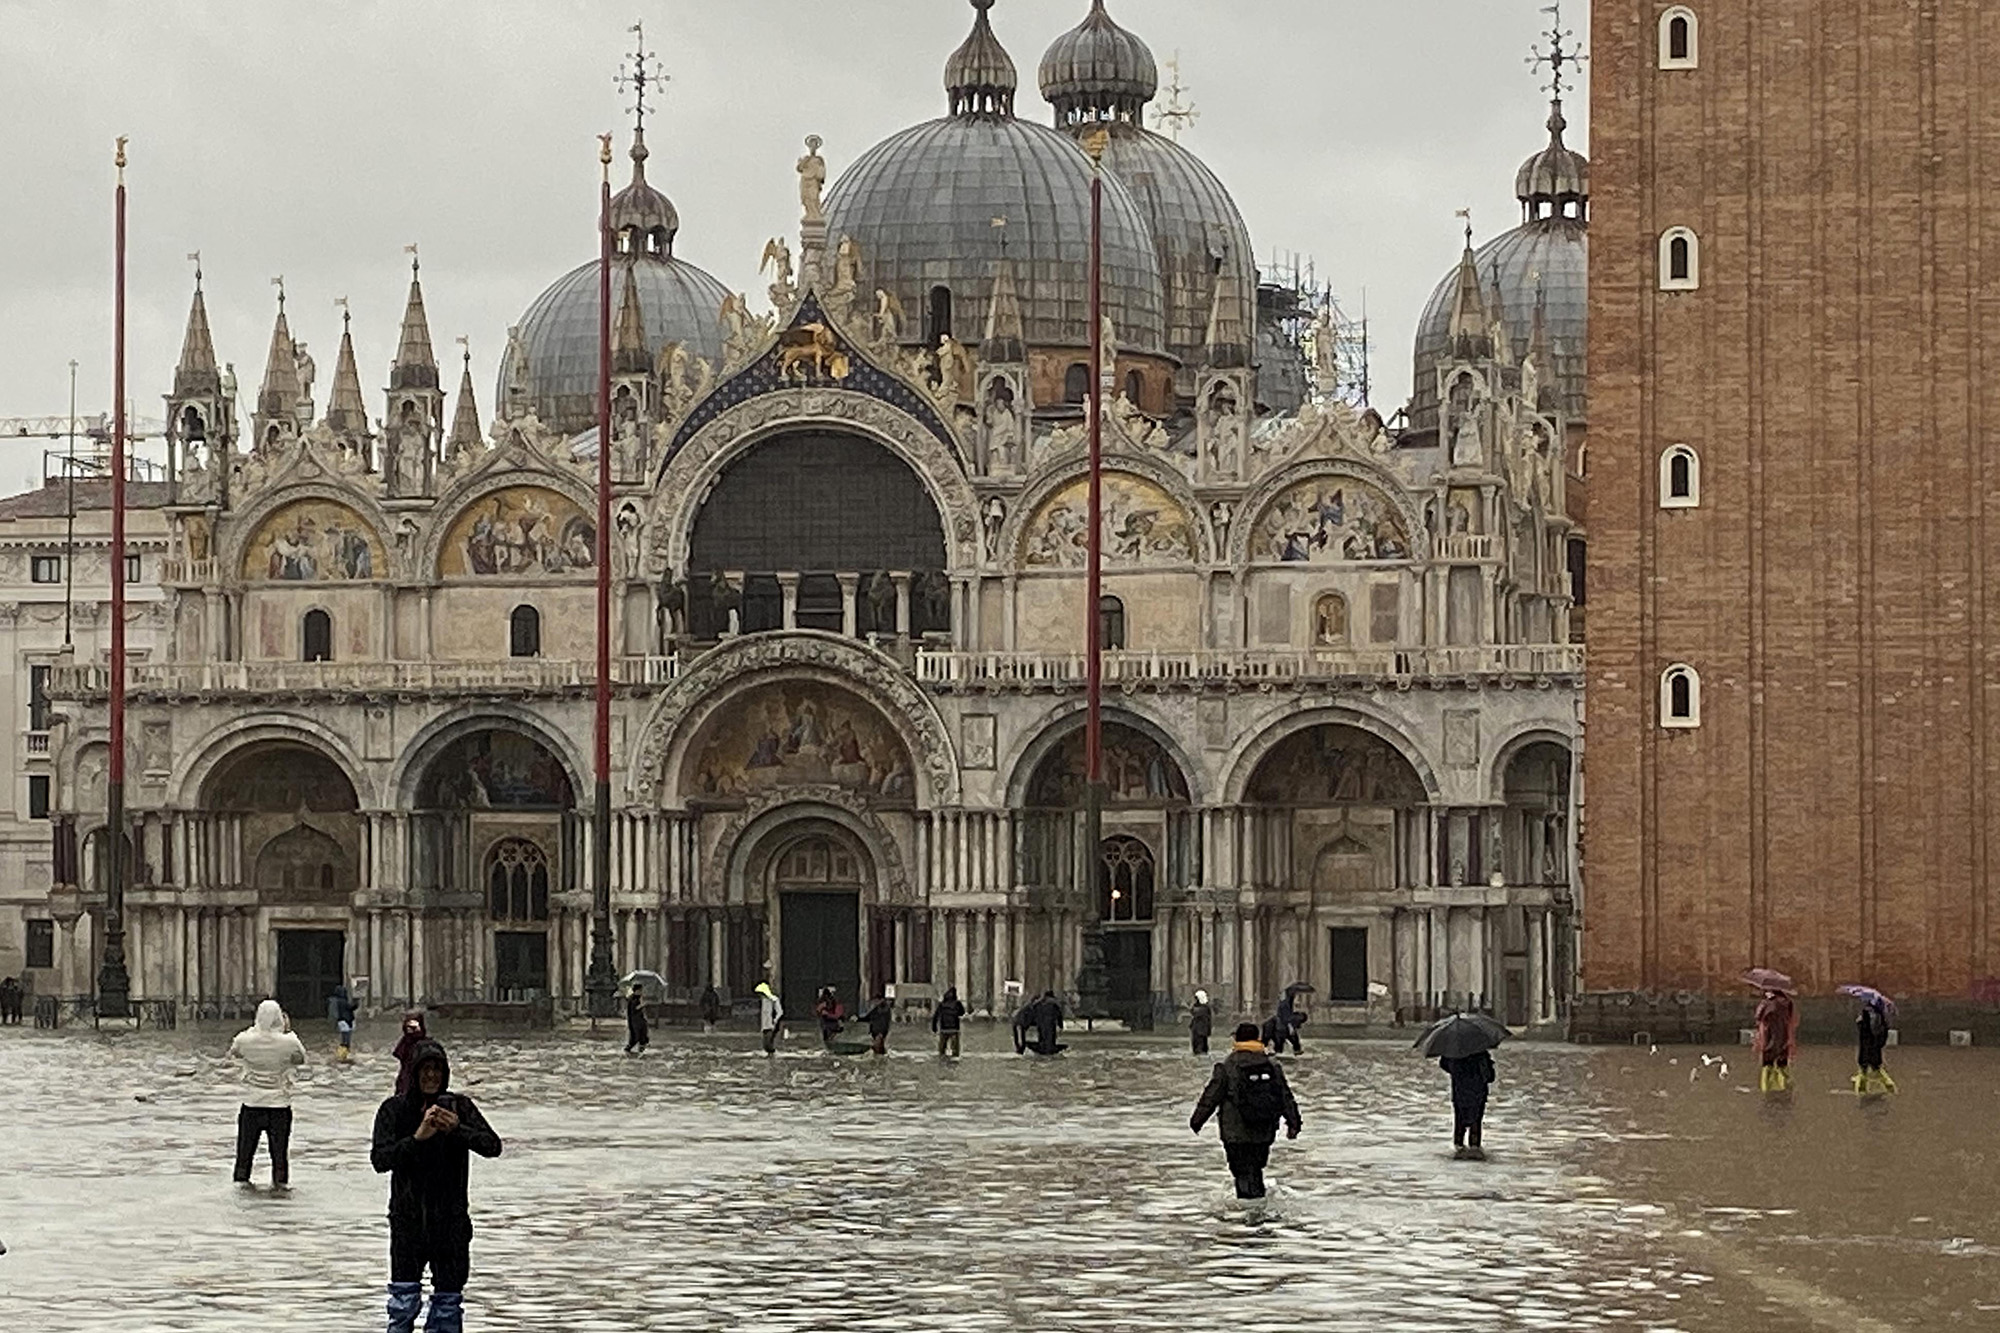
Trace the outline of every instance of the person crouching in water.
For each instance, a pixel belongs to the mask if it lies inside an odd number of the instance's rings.
[[[1889,1032],[1888,1000],[1880,996],[1864,1001],[1856,1020],[1858,1045],[1857,1070],[1853,1080],[1854,1091],[1863,1094],[1896,1091],[1896,1084],[1883,1068],[1883,1059]]]
[[[649,1047],[649,1028],[646,1013],[643,989],[635,984],[629,993],[627,999],[628,1043],[624,1051],[628,1054],[642,1053]]]
[[[893,1022],[893,1009],[887,997],[879,997],[872,1006],[858,1018],[866,1024],[870,1036],[872,1053],[882,1057],[888,1053],[887,1041]]]
[[[233,1179],[240,1184],[249,1183],[259,1138],[267,1135],[272,1167],[272,1184],[275,1189],[288,1188],[293,1069],[306,1063],[307,1054],[277,999],[265,999],[259,1004],[253,1026],[236,1035],[229,1048],[230,1057],[244,1062],[243,1095],[239,1110],[237,1144]]]
[[[1454,1159],[1485,1161],[1482,1144],[1483,1123],[1490,1087],[1498,1075],[1490,1053],[1482,1051],[1470,1056],[1458,1057],[1440,1057],[1439,1066],[1450,1078],[1452,1103],[1454,1114]]]
[[[768,1056],[774,1056],[785,1011],[782,1002],[767,982],[760,982],[754,990],[760,999],[760,1028],[764,1053]]]
[[[1757,1007],[1754,1017],[1754,1049],[1760,1063],[1760,1090],[1765,1093],[1789,1089],[1789,1064],[1794,1052],[1798,1022],[1797,1010],[1792,998],[1781,990],[1769,989]]]
[[[1302,1118],[1281,1066],[1268,1055],[1257,1023],[1242,1023],[1236,1028],[1231,1052],[1215,1069],[1190,1119],[1191,1129],[1198,1135],[1210,1117],[1219,1114],[1219,1129],[1238,1200],[1262,1199],[1267,1194],[1263,1174],[1281,1122],[1289,1139],[1297,1139],[1302,1129]]]
[[[390,1273],[387,1333],[412,1333],[422,1301],[422,1276],[427,1265],[431,1271],[432,1290],[427,1333],[462,1333],[462,1293],[469,1274],[469,1245],[472,1233],[468,1197],[469,1154],[498,1158],[503,1145],[470,1098],[449,1091],[449,1061],[442,1045],[426,1039],[414,1052],[412,1089],[408,1094],[391,1096],[377,1109],[370,1160],[376,1173],[389,1173]]]
[[[814,1013],[819,1023],[823,1045],[830,1048],[834,1040],[843,1030],[844,1008],[832,986],[826,986],[819,990],[814,1007]]]

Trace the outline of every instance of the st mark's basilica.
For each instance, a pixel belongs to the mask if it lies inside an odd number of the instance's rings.
[[[677,249],[678,212],[650,174],[642,122],[614,206],[614,921],[619,969],[653,968],[682,1000],[711,984],[733,1001],[769,977],[800,1014],[817,985],[919,998],[955,984],[975,1009],[1005,1010],[1010,981],[1075,997],[1087,936],[1101,936],[1110,1011],[1136,1024],[1167,1023],[1201,985],[1225,1012],[1261,1010],[1291,981],[1316,985],[1318,1022],[1383,1023],[1468,999],[1528,1026],[1559,1022],[1575,977],[1581,668],[1572,577],[1582,555],[1587,161],[1564,144],[1561,102],[1518,178],[1522,223],[1450,264],[1421,322],[1413,401],[1388,418],[1335,392],[1326,324],[1258,272],[1250,229],[1213,171],[1145,121],[1159,78],[1149,46],[1095,5],[1040,61],[1041,108],[1025,105],[1013,60],[974,1],[970,36],[944,63],[944,115],[892,134],[832,178],[816,137],[802,146],[798,233],[763,247],[768,293],[735,295]],[[125,922],[134,995],[204,1005],[274,992],[310,1014],[334,979],[361,978],[369,1005],[579,1003],[589,948],[598,269],[594,258],[555,280],[519,319],[492,399],[436,354],[416,273],[377,424],[345,336],[320,409],[281,302],[261,382],[247,403],[217,360],[198,283],[171,392],[165,630],[129,672],[132,875]],[[81,661],[53,672],[54,886],[43,909],[59,933],[51,990],[87,994],[101,942],[107,675]],[[1099,372],[1114,392],[1105,433],[1106,812],[1099,846],[1083,837],[1086,396]],[[1089,137],[1103,131],[1106,366],[1089,364]]]

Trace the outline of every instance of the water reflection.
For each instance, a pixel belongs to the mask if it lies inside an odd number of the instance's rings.
[[[767,1062],[749,1037],[663,1037],[637,1061],[608,1041],[447,1031],[457,1084],[476,1098],[508,1145],[501,1160],[473,1163],[474,1263],[468,1318],[477,1330],[1175,1329],[1229,1324],[1347,1330],[1511,1329],[1716,1330],[1913,1329],[1993,1326],[2000,1287],[2000,1180],[1987,1149],[2000,1063],[1988,1052],[1902,1050],[1893,1065],[1904,1092],[1890,1104],[1847,1096],[1838,1052],[1810,1051],[1789,1104],[1768,1103],[1687,1050],[1510,1049],[1502,1058],[1483,1164],[1452,1163],[1444,1078],[1395,1045],[1318,1046],[1290,1068],[1307,1119],[1306,1137],[1273,1153],[1274,1202],[1263,1217],[1236,1208],[1213,1131],[1196,1140],[1185,1123],[1207,1067],[1165,1043],[1099,1038],[1055,1062],[1016,1061],[1000,1033],[976,1031],[956,1066],[903,1052],[886,1061],[827,1059],[798,1042]],[[364,1032],[354,1065],[315,1064],[298,1098],[290,1197],[228,1185],[236,1090],[220,1030],[115,1037],[8,1034],[0,1042],[0,1118],[8,1127],[9,1170],[0,1183],[0,1326],[48,1332],[370,1327],[379,1321],[386,1185],[366,1164],[372,1109],[393,1080],[389,1031]]]

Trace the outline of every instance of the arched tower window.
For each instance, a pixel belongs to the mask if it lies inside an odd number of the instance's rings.
[[[541,655],[541,623],[538,609],[531,605],[523,604],[513,609],[510,618],[510,656],[517,658],[532,658]]]
[[[1105,650],[1121,650],[1127,647],[1127,629],[1125,608],[1121,598],[1111,595],[1103,595],[1099,601],[1099,635],[1101,647]]]
[[[1675,444],[1663,452],[1660,461],[1660,507],[1665,508],[1695,508],[1700,503],[1700,462],[1698,454],[1687,444]]]
[[[1090,370],[1087,362],[1078,362],[1069,366],[1065,373],[1064,381],[1063,402],[1072,405],[1081,405],[1085,403],[1090,393]]]
[[[1153,919],[1155,892],[1155,861],[1151,849],[1139,839],[1123,835],[1106,838],[1100,845],[1098,872],[1098,896],[1101,919],[1108,922],[1145,922]]]
[[[1137,370],[1131,370],[1126,374],[1124,395],[1127,400],[1136,406],[1141,404],[1145,387],[1144,376]]]
[[[302,622],[302,660],[309,662],[325,662],[333,660],[332,626],[330,616],[325,610],[316,608],[306,612]]]
[[[1673,6],[1662,13],[1659,28],[1659,68],[1663,70],[1694,69],[1698,67],[1698,20],[1693,10],[1685,6]]]
[[[1673,227],[1664,232],[1660,241],[1660,289],[1669,291],[1694,290],[1700,286],[1700,250],[1699,239],[1693,231],[1685,227]]]
[[[520,923],[546,922],[549,918],[549,869],[547,855],[540,846],[526,839],[510,838],[497,842],[487,854],[487,877],[490,915],[497,921]]]
[[[1701,689],[1699,675],[1692,666],[1676,664],[1667,668],[1661,676],[1660,721],[1662,728],[1677,729],[1691,729],[1701,726]]]
[[[929,289],[926,301],[924,329],[925,343],[930,346],[936,346],[942,337],[953,334],[953,310],[952,293],[946,285],[936,285]]]

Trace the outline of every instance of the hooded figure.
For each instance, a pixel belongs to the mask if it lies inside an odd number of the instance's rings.
[[[627,999],[628,1043],[625,1049],[627,1054],[642,1053],[649,1045],[649,1028],[645,1008],[643,990],[635,984],[629,993]]]
[[[721,1001],[718,993],[713,985],[709,985],[704,990],[700,998],[700,1010],[705,1034],[713,1031],[721,1016]]]
[[[1882,996],[1864,1001],[1856,1019],[1858,1052],[1857,1057],[1858,1070],[1852,1081],[1856,1093],[1896,1092],[1896,1084],[1882,1067],[1889,1030],[1889,1002]]]
[[[1303,990],[1296,984],[1286,988],[1278,1005],[1271,1024],[1267,1025],[1266,1032],[1275,1034],[1274,1053],[1282,1053],[1288,1041],[1295,1054],[1303,1053],[1298,1032],[1307,1019],[1306,1013],[1297,1007],[1297,997]]]
[[[1201,1055],[1208,1053],[1213,1021],[1213,1014],[1207,991],[1198,988],[1194,993],[1194,1004],[1190,1010],[1189,1029],[1193,1055]]]
[[[1042,997],[1032,1006],[1033,1014],[1032,1023],[1036,1032],[1036,1040],[1029,1044],[1029,1049],[1040,1055],[1049,1056],[1057,1054],[1061,1048],[1058,1038],[1063,1025],[1063,1010],[1053,991],[1045,991]]]
[[[432,1273],[432,1295],[427,1330],[431,1333],[461,1333],[462,1293],[469,1271],[470,1222],[467,1187],[471,1152],[490,1158],[500,1156],[502,1143],[469,1098],[449,1091],[450,1070],[447,1054],[439,1043],[425,1039],[412,1052],[412,1090],[386,1099],[377,1111],[370,1158],[376,1173],[389,1173],[390,1273],[387,1326],[389,1333],[412,1333],[422,1300],[422,1274],[427,1265]]]
[[[350,1058],[352,1039],[357,1010],[348,986],[343,982],[335,987],[328,1000],[328,1016],[336,1025],[338,1052],[336,1057],[344,1062]]]
[[[24,992],[16,978],[10,976],[0,981],[0,1022],[18,1025],[21,1020]]]
[[[879,1056],[887,1054],[887,1039],[893,1023],[893,1010],[887,997],[879,997],[874,1003],[859,1019],[866,1024],[871,1039],[872,1053]]]
[[[395,1090],[396,1095],[401,1096],[409,1092],[413,1080],[412,1055],[417,1046],[429,1039],[423,1014],[418,1010],[412,1009],[405,1012],[402,1023],[402,1031],[392,1053],[398,1062],[399,1068]]]
[[[1281,1067],[1266,1052],[1257,1024],[1243,1023],[1236,1028],[1231,1053],[1217,1065],[1190,1119],[1191,1129],[1198,1135],[1210,1117],[1220,1112],[1219,1129],[1238,1199],[1256,1199],[1266,1196],[1263,1174],[1281,1122],[1289,1138],[1296,1139],[1302,1129],[1302,1116]]]
[[[949,1055],[955,1058],[960,1054],[962,1022],[966,1009],[959,997],[955,987],[948,987],[943,997],[931,1012],[931,1028],[938,1038],[938,1057],[945,1058],[949,1047]]]
[[[754,990],[760,998],[760,1027],[764,1050],[767,1056],[774,1055],[784,1013],[782,1002],[767,982],[760,982]]]
[[[243,1096],[239,1111],[237,1145],[233,1179],[238,1183],[248,1183],[260,1135],[268,1135],[274,1188],[288,1187],[288,1152],[292,1118],[293,1069],[306,1063],[306,1052],[300,1039],[291,1031],[279,1001],[267,998],[259,1003],[253,1026],[238,1034],[231,1042],[228,1056],[243,1062]]]
[[[1760,1063],[1760,1090],[1767,1092],[1786,1090],[1789,1086],[1788,1067],[1795,1047],[1798,1018],[1796,1007],[1790,996],[1781,990],[1769,989],[1754,1014],[1754,1049]]]
[[[1482,1052],[1466,1057],[1441,1057],[1438,1064],[1451,1080],[1451,1098],[1454,1111],[1454,1157],[1461,1160],[1485,1160],[1482,1144],[1483,1118],[1487,1104],[1489,1087],[1498,1076],[1490,1052]]]

